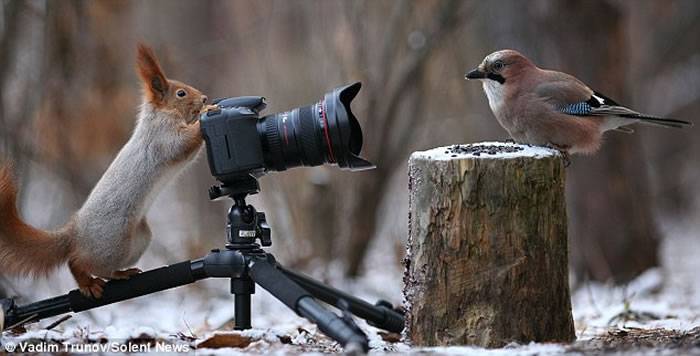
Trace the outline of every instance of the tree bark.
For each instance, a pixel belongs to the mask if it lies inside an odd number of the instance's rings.
[[[568,282],[567,229],[564,192],[565,176],[563,164],[557,152],[544,148],[498,143],[459,147],[479,147],[480,155],[446,152],[451,148],[440,148],[413,154],[409,162],[409,235],[404,290],[407,315],[406,335],[414,345],[446,345],[469,344],[485,347],[500,347],[511,342],[547,341],[568,342],[575,339]],[[518,147],[521,151],[504,153],[502,147]]]

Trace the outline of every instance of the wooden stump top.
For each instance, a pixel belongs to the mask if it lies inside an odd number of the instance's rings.
[[[528,145],[509,142],[493,142],[492,141],[469,144],[459,144],[435,148],[428,150],[415,152],[411,155],[411,159],[425,159],[441,161],[446,161],[464,158],[491,159],[508,159],[524,157],[533,158],[547,158],[561,156],[561,153],[555,149],[539,146]]]

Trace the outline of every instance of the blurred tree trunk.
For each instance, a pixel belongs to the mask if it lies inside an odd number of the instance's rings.
[[[630,22],[630,42],[635,44],[630,49],[635,62],[628,81],[634,84],[634,104],[636,109],[658,115],[693,121],[700,106],[700,47],[687,43],[700,43],[700,1],[675,1],[671,7],[668,3],[655,1],[620,2]],[[694,207],[696,200],[696,179],[698,166],[688,158],[700,149],[695,130],[665,130],[649,129],[644,132],[644,143],[652,163],[651,182],[655,189],[653,197],[660,219],[676,222],[683,220]]]
[[[84,3],[65,1],[67,2],[47,2],[46,18],[47,26],[45,42],[46,57],[43,65],[46,76],[46,87],[44,95],[41,99],[41,109],[36,119],[37,130],[45,137],[40,152],[44,160],[55,164],[54,168],[62,174],[70,185],[72,193],[86,196],[91,186],[81,175],[85,157],[71,148],[78,142],[82,143],[82,137],[73,134],[73,140],[65,140],[65,135],[78,125],[76,114],[84,103],[84,98],[79,91],[80,84],[78,57],[87,56],[85,43],[78,40],[80,29],[85,27],[86,17],[86,8]],[[54,130],[58,126],[62,130]]]
[[[21,41],[20,36],[22,27],[26,22],[24,18],[28,3],[21,1],[0,3],[3,17],[0,29],[0,165],[6,164],[6,160],[12,161],[15,172],[23,170],[23,165],[26,161],[26,147],[21,142],[17,131],[25,127],[28,120],[22,120],[10,114],[10,107],[5,107],[5,100],[11,100],[5,95],[8,87],[12,84],[15,75],[11,71],[16,65],[18,49]],[[7,290],[11,283],[5,279],[0,270],[0,298],[7,298]],[[26,107],[30,101],[26,98],[21,104]]]
[[[17,54],[22,52],[25,38],[21,37],[28,27],[42,22],[40,19],[31,18],[28,9],[28,3],[21,1],[13,1],[0,4],[3,8],[3,26],[0,38],[0,153],[3,159],[8,159],[12,161],[15,174],[23,173],[28,162],[32,157],[31,150],[23,139],[26,138],[26,131],[33,121],[27,120],[23,113],[35,110],[36,101],[35,96],[25,95],[11,97],[7,94],[13,85],[24,86],[30,86],[41,80],[33,83],[29,80],[21,84],[13,70],[18,66],[20,56]],[[39,88],[33,91],[34,94],[39,94],[43,91]],[[37,75],[41,79],[41,74]]]
[[[368,249],[376,233],[378,209],[384,195],[392,173],[405,162],[409,153],[409,144],[419,130],[422,118],[417,112],[410,112],[406,107],[414,108],[415,101],[424,102],[424,95],[412,95],[421,85],[429,60],[435,56],[441,43],[460,25],[466,21],[464,4],[456,0],[439,2],[434,7],[421,3],[408,3],[396,2],[387,20],[384,41],[378,48],[364,48],[363,61],[371,64],[376,73],[366,79],[366,94],[369,99],[367,107],[362,116],[367,118],[364,128],[367,134],[364,152],[379,168],[352,179],[354,183],[348,194],[352,194],[351,222],[345,255],[346,274],[352,276],[358,275]],[[405,17],[421,12],[430,14],[428,23],[421,29],[406,28]],[[408,42],[408,52],[402,53],[397,47],[397,43]],[[353,14],[354,21],[360,21],[359,14]],[[365,38],[372,38],[371,33],[365,33]],[[360,24],[355,24],[354,28],[360,28]],[[375,51],[381,55],[375,57]]]
[[[320,258],[321,262],[328,263],[332,260],[335,245],[334,241],[338,231],[336,224],[338,220],[328,214],[332,212],[338,211],[338,205],[333,197],[338,193],[333,189],[328,172],[322,168],[317,168],[315,172],[310,172],[311,190],[305,194],[312,194],[302,201],[306,204],[303,209],[306,221],[302,226],[307,230],[301,231],[301,236],[308,237],[314,252],[314,256]]]
[[[586,277],[601,281],[612,280],[619,282],[627,282],[647,269],[658,265],[658,230],[653,216],[648,179],[648,170],[639,135],[626,135],[615,132],[606,134],[606,140],[600,152],[594,156],[575,158],[569,170],[568,189],[572,265],[578,281]],[[627,50],[628,45],[623,14],[610,1],[594,0],[582,2],[554,2],[547,21],[554,37],[550,51],[560,55],[563,70],[572,73],[601,92],[623,103],[630,99],[624,95],[629,60]]]
[[[360,269],[370,243],[374,237],[377,229],[377,220],[378,208],[383,196],[386,184],[391,175],[378,168],[376,170],[364,176],[359,178],[354,188],[354,194],[357,194],[357,200],[352,211],[350,233],[348,244],[349,248],[346,252],[347,264],[346,268],[347,274],[353,276],[359,274]]]
[[[10,2],[2,5],[3,21],[3,26],[0,30],[0,88],[4,94],[9,77],[11,77],[9,72],[14,64],[14,56],[18,40],[18,32],[21,22],[21,18],[23,10],[26,4],[21,1]],[[11,129],[11,125],[8,121],[7,114],[4,103],[5,97],[0,94],[0,140],[2,153],[10,158],[16,158],[16,152],[17,146],[13,144]]]

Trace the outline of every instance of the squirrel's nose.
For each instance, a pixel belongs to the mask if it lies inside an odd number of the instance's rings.
[[[203,95],[201,99],[203,104],[205,104],[207,102],[208,98],[206,95]]]

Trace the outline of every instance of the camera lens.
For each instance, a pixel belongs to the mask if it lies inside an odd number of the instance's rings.
[[[362,145],[362,134],[360,126],[349,105],[361,88],[361,82],[334,89],[328,93],[317,103],[264,117],[257,124],[257,130],[261,139],[266,169],[280,171],[299,166],[316,166],[326,163],[353,170],[361,170],[375,168],[372,164],[359,156]]]

